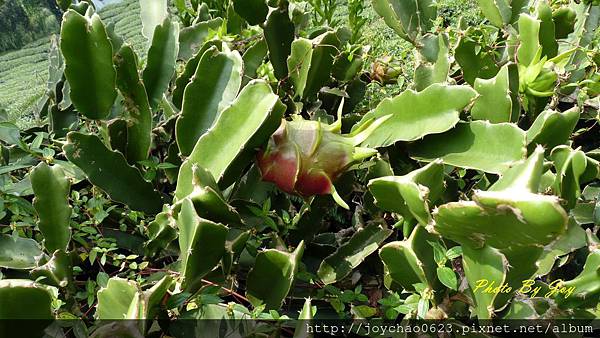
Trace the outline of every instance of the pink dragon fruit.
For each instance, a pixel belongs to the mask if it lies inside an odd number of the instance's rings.
[[[336,192],[333,182],[354,163],[378,153],[375,149],[360,147],[356,147],[369,136],[387,117],[366,124],[354,133],[346,135],[340,134],[341,120],[331,125],[320,122],[297,118],[291,121],[283,120],[277,131],[272,135],[266,148],[260,151],[258,158],[258,163],[263,180],[275,183],[283,191],[305,197],[320,195],[331,194],[337,203],[343,207],[349,208]]]

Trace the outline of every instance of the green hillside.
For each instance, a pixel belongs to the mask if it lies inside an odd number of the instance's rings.
[[[15,120],[21,128],[33,124],[35,110],[39,100],[44,91],[48,73],[48,64],[47,55],[50,44],[50,37],[45,37],[26,45],[23,49],[7,52],[0,55],[0,108],[5,109],[8,113],[10,119]],[[139,15],[139,2],[135,0],[124,0],[123,2],[107,5],[98,13],[108,22],[114,22],[116,32],[124,38],[127,42],[131,43],[138,52],[143,49],[144,39],[140,30],[141,23]]]

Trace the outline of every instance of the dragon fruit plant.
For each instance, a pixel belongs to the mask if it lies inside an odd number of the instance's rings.
[[[390,116],[372,120],[361,128],[349,134],[341,134],[341,119],[340,119],[343,102],[339,109],[337,122],[330,125],[320,121],[305,120],[298,116],[291,121],[283,120],[279,128],[270,138],[267,147],[259,152],[257,161],[263,180],[276,184],[278,188],[288,193],[306,197],[331,194],[335,201],[344,208],[349,209],[349,207],[338,194],[333,183],[343,173],[353,164],[376,154],[378,150],[358,146],[383,122]]]
[[[123,1],[119,8],[138,8],[144,39],[138,44],[119,35],[123,27],[105,24],[91,1],[60,0],[63,16],[59,37],[50,44],[46,90],[36,108],[35,127],[23,130],[9,121],[9,114],[0,114],[0,337],[70,336],[71,331],[94,337],[192,336],[196,331],[235,336],[307,336],[307,323],[338,315],[342,322],[350,319],[418,323],[417,319],[450,319],[453,326],[468,326],[475,320],[600,319],[600,157],[598,99],[600,92],[600,44],[595,33],[600,31],[600,0],[522,1],[477,1],[484,18],[446,25],[447,8],[438,14],[439,0],[366,0],[389,27],[412,47],[398,44],[390,54],[413,54],[406,64],[371,51],[353,38],[354,27],[316,27],[312,19],[322,1],[257,0]],[[353,107],[339,105],[335,122],[323,119],[321,107],[329,107],[343,96]],[[33,325],[11,325],[11,319],[33,319]],[[74,318],[73,325],[56,325],[55,318]],[[288,194],[264,188],[261,177]],[[294,106],[302,115],[285,115]],[[362,201],[349,206],[342,198]],[[351,212],[339,212],[333,201]]]

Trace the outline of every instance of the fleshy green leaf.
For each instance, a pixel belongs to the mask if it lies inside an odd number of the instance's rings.
[[[67,11],[71,5],[72,4],[72,0],[57,0],[56,2],[59,7],[62,11]]]
[[[238,14],[243,18],[251,25],[258,25],[264,22],[267,16],[269,9],[265,0],[233,0],[233,7]]]
[[[235,260],[237,260],[246,246],[247,241],[250,236],[250,230],[246,231],[242,231],[234,228],[230,228],[228,234],[227,239],[225,245],[226,252],[223,257],[222,261],[222,265],[223,271],[226,275],[230,274],[232,266]]]
[[[586,245],[586,233],[580,226],[571,219],[570,219],[567,231],[554,242],[544,248],[544,251],[537,264],[539,267],[536,273],[536,276],[543,276],[548,274],[551,270],[557,258],[560,256],[566,255]]]
[[[539,195],[524,191],[517,191],[506,190],[502,191],[476,191],[473,195],[473,201],[452,202],[441,206],[434,212],[435,229],[444,237],[474,248],[480,248],[487,245],[497,248],[505,248],[511,246],[527,246],[534,245],[543,246],[549,244],[566,231],[567,221],[567,215],[560,205],[557,197],[553,196]]]
[[[240,216],[231,205],[227,203],[209,171],[197,166],[192,167],[193,177],[192,183],[193,189],[189,196],[199,216],[217,222],[221,222],[225,224],[238,225],[242,223]],[[172,206],[175,211],[179,210],[180,206],[179,201]]]
[[[220,53],[215,47],[211,47],[203,55],[199,62],[194,75],[185,89],[184,94],[181,114],[176,123],[176,132],[177,142],[182,155],[186,156],[191,153],[197,141],[213,124],[219,117],[222,111],[230,105],[238,93],[242,79],[242,59],[238,52],[226,50]]]
[[[162,249],[167,248],[170,243],[178,237],[176,220],[172,216],[172,211],[168,209],[156,215],[155,219],[148,224],[148,241],[144,244],[145,256],[153,256]]]
[[[233,2],[229,0],[228,5],[226,2],[225,4],[227,7],[226,11],[226,15],[227,21],[226,19],[225,27],[228,33],[237,35],[242,34],[243,29],[246,27],[244,20],[234,9]],[[253,0],[247,0],[246,3]]]
[[[44,255],[36,240],[26,238],[9,236],[7,235],[0,235],[0,267],[22,270],[36,267],[39,259]]]
[[[70,220],[72,211],[68,201],[70,193],[70,183],[61,168],[57,166],[49,166],[44,162],[42,162],[32,170],[30,177],[35,196],[33,203],[39,218],[38,226],[44,237],[44,247],[51,253],[57,250],[67,250],[71,235]]]
[[[521,14],[518,23],[520,44],[517,50],[518,63],[525,66],[529,66],[535,59],[539,48],[541,48],[539,40],[540,25],[540,21],[533,17],[527,14]]]
[[[356,232],[347,242],[340,246],[336,252],[326,258],[320,265],[317,273],[322,282],[326,284],[331,284],[341,280],[352,272],[364,259],[377,250],[382,242],[391,235],[392,230],[386,229],[376,224],[372,224]]]
[[[264,31],[264,35],[269,51],[269,58],[274,70],[274,74],[277,79],[282,79],[288,76],[287,59],[291,52],[291,45],[294,38],[294,25],[290,19],[287,8],[278,8],[270,13],[265,24]]]
[[[172,282],[172,278],[170,275],[166,275],[161,279],[154,284],[151,288],[145,290],[141,293],[140,298],[143,304],[143,309],[145,312],[145,316],[142,318],[150,319],[154,318],[160,311],[160,307],[166,294],[170,287]]]
[[[390,1],[386,0],[372,0],[372,5],[374,10],[378,14],[383,18],[385,23],[391,28],[401,37],[406,40],[408,40],[408,35],[406,33],[398,15],[395,11]]]
[[[18,279],[5,279],[0,281],[0,319],[4,320],[9,319],[26,319],[47,320],[52,319],[51,306],[52,297],[50,293],[39,284],[30,280]],[[30,325],[35,325],[34,320]]]
[[[138,74],[137,59],[132,47],[128,45],[124,45],[116,54],[114,58],[117,72],[117,86],[121,94],[124,98],[124,106],[128,113],[125,120],[126,132],[126,145],[124,154],[130,163],[134,165],[139,161],[147,159],[149,153],[152,140],[152,115],[145,87]]]
[[[223,44],[221,40],[210,40],[203,44],[203,45],[195,55],[185,63],[185,66],[182,72],[178,76],[175,82],[175,87],[173,90],[172,98],[172,102],[174,106],[181,110],[183,99],[185,89],[192,78],[196,72],[197,67],[204,53],[213,46],[221,52]]]
[[[525,191],[531,193],[538,193],[540,190],[540,186],[544,169],[544,149],[538,146],[527,160],[516,162],[506,171],[502,175],[489,189],[489,191],[501,191],[506,190],[519,191]]]
[[[75,109],[71,106],[69,101],[69,107],[65,108],[66,110],[60,110],[60,104],[51,106],[48,111],[48,127],[50,132],[53,133],[54,138],[61,138],[65,136],[69,129],[73,124],[76,125],[79,120],[79,115]],[[65,82],[63,89],[68,88],[68,82]],[[65,102],[63,98],[63,102]]]
[[[247,289],[246,293],[249,300],[254,306],[265,305],[267,309],[279,309],[284,299],[288,294],[293,282],[301,259],[304,251],[304,243],[302,240],[295,251],[291,253],[281,251],[273,249],[264,250],[258,253],[254,266],[248,275],[246,285]]]
[[[0,281],[0,333],[4,337],[40,337],[44,336],[44,329],[52,323],[53,316],[52,311],[52,302],[53,298],[50,292],[43,286],[30,280],[18,279],[5,279]],[[27,320],[27,325],[14,325],[19,320]]]
[[[127,153],[127,120],[120,118],[118,118],[113,120],[108,123],[108,133],[111,150],[119,151],[121,154],[126,155]]]
[[[112,320],[135,319],[139,318],[139,298],[136,297],[138,290],[137,284],[133,281],[115,277],[110,279],[109,280],[107,286],[98,291],[98,302],[96,312],[96,318],[103,320]]]
[[[143,79],[151,108],[155,110],[163,97],[163,95],[168,88],[171,80],[175,72],[176,62],[179,49],[179,23],[173,21],[167,17],[161,24],[156,26],[154,34],[152,38],[152,43],[148,52],[146,66],[143,72]]]
[[[21,136],[19,127],[13,123],[9,122],[0,122],[0,141],[1,141],[7,144],[12,145],[18,144]]]
[[[242,84],[242,88],[251,80],[257,78],[257,71],[260,66],[263,62],[268,53],[267,45],[264,39],[262,39],[257,42],[248,48],[243,55],[244,74]]]
[[[83,2],[78,2],[70,5],[69,9],[71,9],[82,15],[86,15],[86,12],[90,11],[90,13],[94,13],[95,9],[94,7],[90,5],[90,3],[86,1],[81,1]]]
[[[430,208],[430,204],[436,201],[443,191],[443,176],[444,174],[442,161],[435,161],[422,168],[403,176],[388,176],[370,180],[368,186],[369,190],[375,199],[375,204],[383,210],[395,212],[407,217],[414,217],[421,225],[425,226],[431,221]]]
[[[329,82],[331,74],[334,58],[340,43],[335,32],[327,32],[311,40],[301,38],[294,41],[291,46],[291,53],[287,61],[287,65],[290,73],[290,77],[295,88],[295,93],[297,97],[304,98],[315,96],[319,90]]]
[[[198,141],[188,159],[183,163],[179,173],[175,198],[182,199],[192,191],[192,166],[197,165],[208,170],[219,183],[226,186],[235,180],[236,173],[242,170],[251,160],[255,153],[255,149],[265,143],[269,137],[279,126],[285,107],[279,100],[278,96],[272,93],[270,86],[264,81],[256,80],[248,84],[229,107],[223,111],[209,132],[205,133]],[[228,172],[233,174],[228,176]]]
[[[32,277],[36,279],[44,276],[46,278],[41,282],[58,287],[66,287],[71,282],[73,269],[71,257],[67,252],[60,250],[56,250],[53,254],[50,260],[45,264],[30,271]]]
[[[178,59],[186,61],[193,57],[203,45],[212,32],[216,32],[223,24],[223,18],[216,18],[214,19],[200,22],[188,27],[181,29],[179,36],[179,50]]]
[[[514,246],[499,250],[504,255],[507,266],[505,283],[509,285],[520,286],[524,285],[524,281],[532,280],[538,268],[537,263],[543,252],[543,248],[533,243],[529,246]],[[503,308],[512,298],[516,291],[514,287],[513,289],[507,292],[501,293],[495,298],[494,306],[498,309]]]
[[[519,320],[538,319],[539,316],[532,301],[529,299],[515,299],[510,305],[506,313],[501,319],[515,319]]]
[[[136,168],[129,166],[121,153],[109,150],[97,136],[73,132],[67,134],[67,143],[62,147],[69,160],[84,171],[90,182],[105,191],[111,199],[126,204],[133,210],[142,211],[152,214],[160,212],[162,205],[162,200],[160,194],[154,190],[152,184],[144,180],[140,173]]]
[[[354,51],[344,51],[338,54],[335,59],[332,69],[332,77],[340,81],[345,82],[360,83],[360,80],[356,78],[359,72],[361,72],[365,61],[362,52],[356,50]],[[349,94],[351,98],[355,95]],[[352,88],[351,83],[348,88]],[[348,91],[352,91],[347,89],[346,89]]]
[[[573,279],[565,282],[560,285],[568,290],[571,289],[572,294],[567,298],[565,293],[557,295],[559,299],[556,301],[563,307],[582,307],[588,304],[596,304],[600,293],[600,249],[595,249],[590,252],[587,258],[583,269],[579,275]]]
[[[552,149],[557,146],[567,142],[575,128],[580,116],[580,112],[577,106],[564,112],[562,112],[551,110],[547,110],[538,115],[526,134],[527,140],[527,144],[531,147],[534,145],[541,145],[548,149]]]
[[[64,60],[60,50],[58,37],[52,36],[50,42],[50,49],[48,53],[48,80],[46,88],[47,92],[51,98],[58,101],[58,92],[60,89],[58,86],[59,82],[63,79],[64,71]]]
[[[505,23],[509,23],[511,16],[511,11],[507,2],[507,0],[477,0],[478,3],[484,15],[494,26],[499,27],[503,27]]]
[[[184,278],[184,288],[187,290],[195,291],[199,288],[202,278],[214,268],[216,267],[225,252],[225,243],[228,230],[224,225],[200,218],[197,214],[190,199],[183,199],[177,222],[180,230],[179,241],[181,264],[181,273]]]
[[[140,14],[142,25],[142,33],[149,41],[153,41],[153,36],[155,32],[155,28],[160,25],[163,21],[168,15],[167,0],[139,0],[140,6]]]
[[[415,89],[419,92],[435,83],[445,83],[447,82],[451,64],[449,58],[448,38],[446,34],[439,34],[441,35],[436,35],[429,39],[423,39],[423,41],[431,41],[430,43],[434,46],[433,50],[437,52],[433,54],[436,55],[433,60],[429,60],[425,54],[426,48],[420,50],[422,59],[415,69],[414,82],[415,80]],[[428,35],[425,37],[429,37],[432,35]]]
[[[548,57],[549,59],[557,56],[559,47],[557,40],[555,36],[555,25],[553,19],[552,10],[547,2],[539,2],[536,11],[537,17],[540,21],[539,40],[540,44],[542,47],[542,54]]]
[[[460,39],[454,52],[456,61],[460,66],[465,81],[470,84],[473,85],[476,78],[489,79],[495,77],[499,70],[494,57],[496,51],[487,46],[483,46],[477,42],[486,34],[476,27],[470,27]]]
[[[526,155],[525,140],[525,132],[513,124],[505,123],[493,124],[483,121],[474,121],[470,123],[460,123],[453,129],[443,134],[426,136],[422,141],[416,142],[410,145],[409,150],[412,157],[417,160],[430,162],[440,158],[447,164],[465,168],[481,170],[486,172],[499,174],[505,171],[513,162],[523,159]]]
[[[570,7],[566,6],[559,8],[552,13],[552,19],[554,23],[555,29],[555,39],[563,39],[568,37],[568,35],[574,31],[577,20],[577,15],[575,10]]]
[[[132,319],[139,320],[133,325],[137,325],[141,328],[141,332],[144,332],[145,322],[139,319],[153,319],[162,300],[172,280],[170,276],[165,276],[151,288],[143,292],[140,287],[136,282],[116,277],[110,278],[106,286],[98,291],[97,297],[98,301],[96,309],[96,318],[100,320],[117,320]]]
[[[112,61],[113,50],[104,25],[96,13],[84,16],[71,9],[64,14],[62,26],[60,45],[65,61],[65,74],[70,87],[70,97],[76,109],[90,119],[103,119],[108,116],[117,94],[116,89],[116,73]]]
[[[441,133],[449,130],[458,123],[460,113],[471,101],[476,96],[476,92],[468,86],[455,86],[435,84],[420,92],[407,90],[392,99],[386,98],[372,111],[366,114],[356,128],[375,118],[379,118],[391,114],[391,118],[382,123],[361,145],[371,147],[381,147],[390,145],[398,141],[412,141],[420,139],[427,135]]]
[[[422,283],[433,289],[437,284],[436,270],[437,264],[434,258],[433,251],[428,241],[436,242],[438,237],[428,232],[423,226],[417,225],[408,239],[401,241],[390,242],[382,247],[379,253],[385,268],[386,287],[393,289],[397,289],[393,284],[398,284],[403,288],[410,291],[415,290],[414,284]]]
[[[566,202],[566,208],[570,209],[574,207],[581,193],[580,182],[581,177],[585,174],[588,165],[588,161],[585,153],[578,149],[574,150],[567,146],[558,146],[552,150],[551,157],[554,163],[556,170],[556,179],[553,185],[553,189],[555,193],[563,198]]]
[[[494,302],[498,294],[491,292],[485,292],[485,288],[491,286],[491,288],[501,286],[505,281],[507,268],[504,263],[504,256],[497,250],[488,246],[477,249],[467,246],[463,246],[463,266],[465,275],[475,299],[475,313],[479,319],[491,319],[494,311]]]
[[[301,311],[298,317],[298,322],[296,326],[293,338],[307,338],[312,336],[308,331],[308,327],[306,323],[313,319],[313,314],[311,302],[311,298],[307,298],[305,301]]]
[[[424,34],[430,30],[437,15],[437,7],[433,1],[429,0],[373,0],[373,8],[379,15],[383,17],[386,24],[396,31],[401,37],[414,43],[418,35]]]
[[[471,115],[474,120],[487,120],[492,123],[511,122],[512,104],[509,87],[509,73],[508,64],[500,69],[499,73],[493,78],[488,80],[479,78],[475,80],[474,88],[479,94],[471,110]]]

